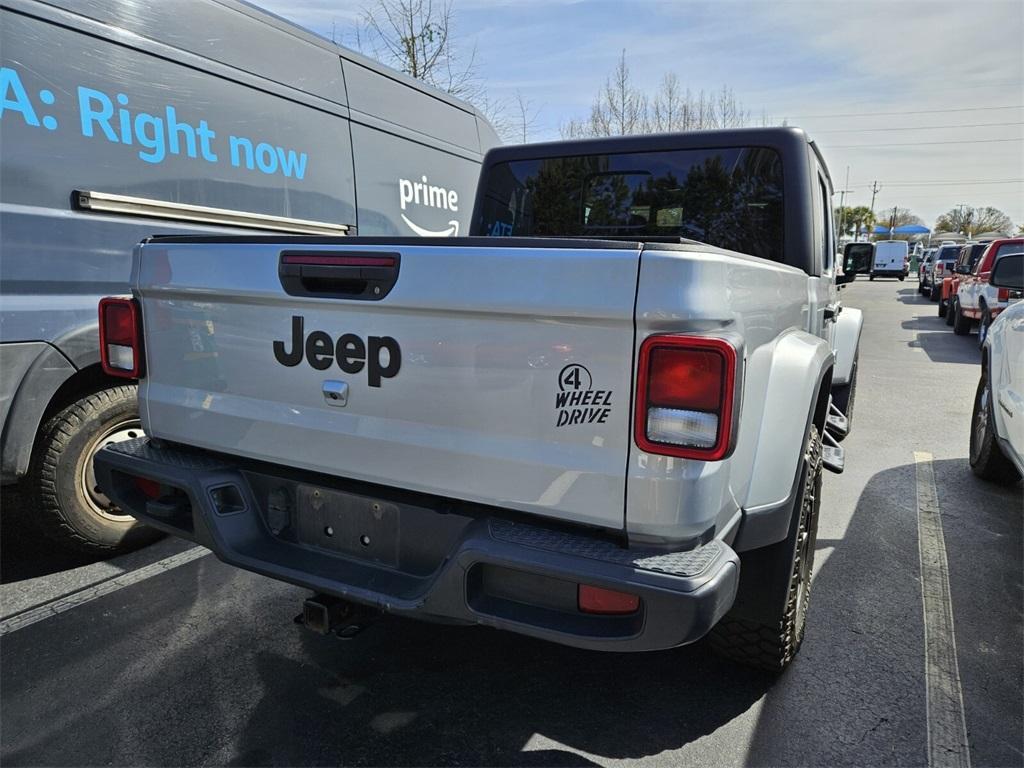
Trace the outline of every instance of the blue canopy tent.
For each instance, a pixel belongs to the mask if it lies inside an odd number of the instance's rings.
[[[920,225],[909,224],[896,227],[893,231],[896,234],[928,234],[930,231],[927,227]]]

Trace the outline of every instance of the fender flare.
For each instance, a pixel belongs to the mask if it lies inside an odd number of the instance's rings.
[[[832,379],[832,386],[837,386],[849,384],[852,376],[853,365],[856,358],[863,325],[863,312],[859,309],[844,307],[836,319],[835,325],[834,344],[835,361]]]
[[[766,386],[763,395],[763,409],[759,425],[750,481],[742,507],[744,516],[733,547],[738,551],[758,548],[783,540],[788,532],[792,515],[791,507],[800,475],[800,465],[809,428],[813,422],[823,428],[829,400],[835,357],[827,341],[800,330],[793,330],[781,336],[773,345]]]

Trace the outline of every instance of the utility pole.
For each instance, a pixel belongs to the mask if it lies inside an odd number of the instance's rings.
[[[845,196],[849,189],[849,165],[846,168],[846,180],[844,185],[844,189],[841,190],[840,211],[840,216],[838,228],[839,236],[842,237],[844,231],[845,209]],[[856,240],[856,232],[853,239]]]
[[[881,187],[875,179],[872,184],[872,195],[870,209],[870,217],[873,221],[874,208],[876,196]]]
[[[894,230],[896,225],[896,220],[898,207],[894,205],[893,212],[891,217],[890,226],[890,239],[892,239]]]

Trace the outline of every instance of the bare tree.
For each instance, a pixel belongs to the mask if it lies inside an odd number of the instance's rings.
[[[1010,232],[1012,228],[1012,223],[1009,217],[998,209],[989,206],[976,208],[970,206],[962,205],[954,208],[939,217],[935,226],[936,231],[958,232],[971,236],[985,232]]]
[[[373,4],[363,7],[363,18],[367,42],[374,58],[388,64],[413,77],[456,96],[472,101],[482,95],[483,89],[476,65],[476,46],[463,56],[453,44],[453,9],[451,0],[376,0]]]
[[[517,89],[515,93],[515,104],[513,108],[514,114],[512,120],[514,124],[516,140],[520,140],[524,143],[529,141],[530,134],[535,128],[540,109],[534,106],[533,100],[525,99],[521,92]]]
[[[733,91],[724,85],[720,91],[710,94],[702,90],[695,96],[689,89],[683,90],[676,74],[670,71],[664,74],[657,91],[650,97],[633,83],[623,50],[614,71],[596,97],[588,119],[570,121],[562,125],[560,130],[563,138],[572,138],[658,132],[676,132],[705,129],[737,127],[750,124],[752,115],[736,98]]]

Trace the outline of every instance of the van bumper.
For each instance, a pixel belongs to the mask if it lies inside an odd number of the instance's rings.
[[[110,446],[98,452],[94,465],[99,486],[124,510],[155,527],[206,546],[228,564],[391,613],[436,621],[485,625],[581,648],[617,651],[659,650],[694,642],[707,633],[733,605],[739,578],[739,556],[718,539],[681,552],[627,549],[584,528],[561,529],[498,510],[267,465],[143,438]],[[581,612],[576,601],[580,584],[637,595],[640,605],[628,615]]]

